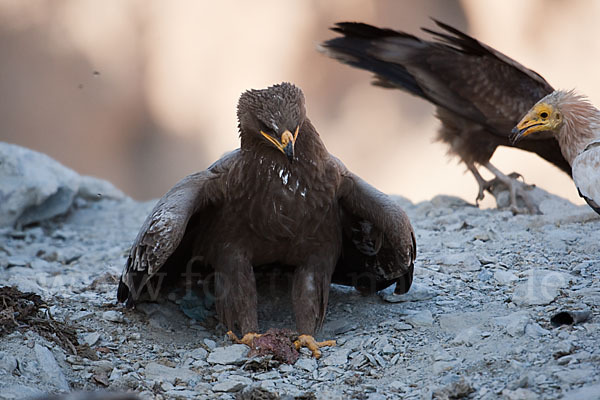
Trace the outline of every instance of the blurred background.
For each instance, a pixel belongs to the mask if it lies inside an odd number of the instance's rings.
[[[592,102],[600,105],[600,76],[597,72],[600,49],[600,2],[593,0],[467,0],[459,1],[339,0],[175,1],[147,0],[0,0],[0,140],[18,144],[46,153],[80,173],[108,179],[132,197],[142,200],[159,197],[183,176],[205,168],[224,153],[238,146],[236,106],[239,95],[248,88],[261,88],[283,81],[293,81],[305,91],[309,116],[331,152],[343,160],[349,168],[380,189],[419,201],[441,194],[457,195],[473,203],[478,190],[474,179],[455,158],[446,156],[447,146],[433,142],[439,125],[430,104],[402,92],[372,87],[370,74],[341,64],[315,51],[316,45],[334,34],[327,29],[337,21],[362,21],[426,36],[419,27],[433,27],[431,16],[462,29],[543,75],[555,88],[575,89],[589,96]],[[501,148],[491,160],[505,173],[519,171],[528,181],[582,205],[570,178],[536,156],[520,151]],[[489,195],[483,206],[494,206]]]

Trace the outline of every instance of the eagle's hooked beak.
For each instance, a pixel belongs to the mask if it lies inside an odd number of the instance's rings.
[[[285,130],[281,136],[281,142],[261,130],[260,132],[263,136],[277,147],[281,152],[285,154],[290,162],[292,162],[294,158],[294,150],[295,142],[297,138],[299,130],[299,125],[295,130],[293,135],[289,130]]]

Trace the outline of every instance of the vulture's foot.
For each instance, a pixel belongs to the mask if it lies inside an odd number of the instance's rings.
[[[493,173],[496,178],[486,182],[484,190],[488,190],[496,199],[499,208],[508,208],[515,214],[539,214],[539,209],[536,203],[531,196],[530,193],[534,186],[519,180],[522,176],[521,174],[514,172],[508,175],[504,174],[488,162],[485,167]],[[505,206],[499,197],[502,192],[506,191],[507,188],[509,193],[508,205]],[[519,202],[520,198],[521,204]]]
[[[481,175],[473,163],[467,163],[467,167],[471,172],[476,180],[478,184],[478,194],[475,201],[476,204],[479,208],[479,202],[484,199],[486,190],[491,193],[492,193],[491,189],[493,184],[493,180],[485,180]]]
[[[313,336],[307,335],[300,335],[294,343],[296,349],[300,349],[302,347],[306,347],[312,351],[312,355],[318,360],[321,356],[320,347],[331,347],[336,345],[336,340],[328,340],[321,342],[316,341]]]

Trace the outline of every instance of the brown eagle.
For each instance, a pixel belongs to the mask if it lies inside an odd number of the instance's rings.
[[[298,333],[311,335],[321,326],[326,312],[330,282],[354,286],[362,292],[373,292],[396,283],[395,293],[405,293],[411,285],[416,251],[415,237],[409,219],[396,202],[346,169],[342,162],[328,153],[316,130],[306,115],[303,91],[289,83],[283,83],[261,90],[248,90],[240,96],[237,110],[241,143],[240,148],[226,155],[204,171],[185,177],[160,199],[144,223],[132,247],[118,286],[118,300],[132,307],[144,291],[155,293],[158,286],[181,275],[189,265],[200,275],[213,277],[217,316],[230,329],[246,333],[258,330],[257,309],[257,293],[254,269],[277,264],[293,269],[291,296]]]
[[[532,105],[554,90],[540,75],[485,44],[446,24],[433,20],[444,32],[422,29],[438,40],[431,41],[424,40],[410,34],[390,29],[382,29],[367,24],[346,22],[337,24],[332,30],[343,35],[322,43],[321,49],[324,53],[346,64],[373,72],[377,78],[373,84],[388,88],[398,88],[425,99],[436,106],[436,114],[442,123],[438,139],[450,145],[450,152],[460,157],[479,184],[478,202],[483,198],[485,190],[490,190],[493,181],[485,181],[478,171],[478,166],[483,166],[495,175],[497,180],[507,185],[510,191],[512,209],[517,211],[517,194],[522,197],[530,212],[534,212],[536,207],[514,175],[506,176],[489,162],[497,146],[509,146],[533,152],[570,175],[571,167],[562,155],[558,142],[548,132],[514,143],[509,138],[513,127]]]
[[[580,195],[596,213],[600,214],[600,111],[589,102],[587,98],[577,94],[573,91],[565,91],[557,90],[538,101],[522,119],[513,130],[513,141],[518,142],[524,138],[538,135],[545,132],[551,132],[558,142],[565,158],[572,167],[572,177]]]

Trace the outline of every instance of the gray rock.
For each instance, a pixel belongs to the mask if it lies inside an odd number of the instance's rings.
[[[30,257],[19,255],[14,255],[16,256],[11,256],[7,257],[5,262],[3,263],[5,267],[9,268],[12,267],[29,267],[32,261],[32,258]]]
[[[91,332],[83,334],[81,338],[83,342],[89,346],[93,346],[99,341],[100,337],[100,333],[98,332]]]
[[[472,327],[463,330],[459,332],[451,342],[453,344],[459,344],[457,345],[463,344],[467,346],[472,346],[476,343],[481,340],[482,336],[482,332],[476,327]]]
[[[432,368],[432,372],[436,375],[438,375],[444,372],[449,371],[453,369],[458,365],[458,361],[438,361],[434,362],[431,368]]]
[[[201,347],[200,347],[185,353],[184,358],[190,357],[191,358],[198,360],[206,360],[208,354],[207,350]]]
[[[78,196],[86,200],[98,200],[103,199],[122,200],[127,198],[127,196],[108,181],[89,176],[80,176],[79,183]]]
[[[561,272],[546,270],[532,269],[527,271],[528,279],[527,281],[517,286],[513,294],[512,301],[518,305],[545,305],[551,303],[558,295],[560,289],[568,287],[569,283],[573,278],[569,275]]]
[[[263,387],[261,383],[261,385],[253,385],[245,387],[241,392],[236,395],[236,400],[278,400],[281,398],[278,393],[273,391],[269,388]],[[297,392],[294,390],[285,390],[286,394],[291,398],[295,398],[294,392]],[[285,400],[289,397],[284,397]]]
[[[433,398],[440,399],[460,399],[465,398],[475,390],[469,382],[463,378],[458,378],[455,376],[450,376],[449,382],[443,387],[437,388],[430,393],[429,397],[436,396]]]
[[[317,361],[313,358],[311,357],[309,358],[302,357],[298,359],[294,365],[296,367],[304,370],[310,372],[314,371],[317,367]]]
[[[440,264],[455,267],[463,271],[479,271],[481,268],[481,263],[476,255],[470,252],[460,252],[462,253],[449,254],[441,258],[439,261]]]
[[[562,399],[565,400],[600,400],[600,383],[586,386],[573,390],[566,392]]]
[[[108,360],[97,360],[99,361],[94,361],[92,364],[92,371],[95,373],[102,373],[106,374],[110,373],[113,369],[114,367],[113,362],[112,362]]]
[[[440,325],[446,331],[453,333],[458,333],[470,328],[479,326],[488,321],[491,315],[487,312],[454,312],[450,313],[442,314],[438,316]]]
[[[200,376],[195,372],[186,368],[176,368],[170,367],[154,362],[149,362],[145,368],[145,376],[147,380],[162,382],[167,382],[174,385],[177,378],[183,381],[189,381],[197,378]]]
[[[124,318],[122,313],[118,311],[112,310],[107,311],[103,312],[102,316],[105,320],[118,323],[123,322]]]
[[[492,272],[490,270],[486,269],[482,269],[478,274],[477,277],[480,281],[485,282],[487,282],[491,280],[493,276]]]
[[[230,375],[221,381],[219,381],[211,388],[215,392],[237,392],[252,384],[252,380],[248,378],[242,376],[234,375]]]
[[[551,332],[543,328],[538,324],[534,322],[531,322],[526,325],[525,332],[528,336],[533,337],[538,337],[547,335]]]
[[[42,390],[21,384],[11,384],[6,386],[0,385],[1,395],[3,400],[16,400],[29,399],[43,395],[44,393]]]
[[[400,321],[393,325],[393,326],[396,330],[403,331],[409,330],[413,329],[412,325]]]
[[[540,397],[534,392],[528,389],[520,388],[514,390],[506,389],[502,391],[502,395],[504,399],[511,400],[536,400]]]
[[[344,365],[347,362],[350,351],[349,349],[339,348],[334,350],[326,357],[322,361],[323,365],[332,366]]]
[[[69,391],[70,387],[52,352],[46,347],[36,343],[34,349],[40,368],[40,377],[43,377],[44,381],[61,391]]]
[[[508,285],[515,281],[519,279],[512,271],[507,271],[500,269],[496,269],[494,272],[494,279],[500,284],[504,285]]]
[[[12,355],[7,353],[3,351],[0,351],[0,373],[3,372],[10,374],[12,374],[15,369],[17,368],[18,364],[17,358]]]
[[[79,187],[79,176],[73,171],[65,167],[56,161],[45,155],[19,146],[0,142],[0,200],[0,226],[26,225],[34,222],[38,222],[65,213],[70,207]]]
[[[427,310],[423,310],[415,314],[407,316],[405,319],[405,321],[415,327],[428,327],[433,325],[434,321],[431,311]]]
[[[98,194],[114,199],[125,199],[125,195],[108,182],[90,177],[83,177],[44,154],[16,145],[0,142],[0,198],[0,226],[26,225],[52,218],[65,213],[71,208],[77,195],[90,199],[99,199]]]
[[[198,398],[198,394],[195,390],[181,389],[176,388],[168,390],[164,393],[166,397],[166,398],[179,400],[180,399],[196,399]]]
[[[121,370],[117,368],[113,368],[109,376],[109,381],[112,382],[117,382],[121,380],[123,376],[123,370]]]
[[[280,379],[281,375],[277,371],[273,370],[270,371],[253,375],[253,378],[259,380],[263,381],[266,380],[273,380]]]
[[[596,375],[594,369],[590,367],[585,367],[581,368],[569,369],[564,369],[553,374],[559,379],[564,382],[570,384],[575,384],[584,383],[592,377]]]
[[[404,302],[421,301],[431,299],[436,297],[440,292],[423,284],[417,283],[413,283],[410,289],[407,293],[401,295],[397,295],[392,292],[394,291],[383,291],[381,297],[386,301],[391,303]]]
[[[511,336],[516,337],[521,336],[525,333],[525,329],[530,320],[529,312],[523,311],[519,311],[504,317],[499,317],[495,318],[495,322],[499,325],[505,327],[507,333]]]
[[[248,346],[241,344],[235,344],[225,347],[216,347],[208,356],[207,361],[212,364],[219,364],[223,365],[234,364],[239,364],[243,363],[249,350]]]

